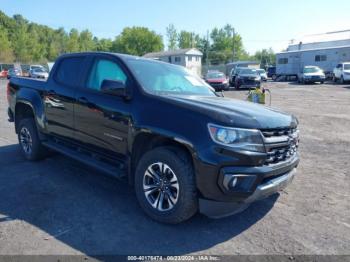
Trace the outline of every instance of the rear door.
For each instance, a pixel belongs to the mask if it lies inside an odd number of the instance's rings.
[[[75,92],[80,83],[83,70],[87,56],[70,56],[60,60],[59,63],[53,73],[54,73],[47,84],[47,88],[44,97],[45,112],[47,123],[47,130],[50,134],[58,136],[62,138],[70,139],[74,139],[74,114]]]
[[[80,141],[87,147],[100,153],[112,153],[114,157],[123,158],[127,151],[127,140],[130,117],[130,102],[121,97],[101,92],[101,87],[103,80],[116,80],[123,81],[128,88],[131,88],[131,80],[122,64],[116,57],[107,55],[100,55],[95,58],[84,82],[84,86],[78,89],[76,95],[75,116],[76,138]]]

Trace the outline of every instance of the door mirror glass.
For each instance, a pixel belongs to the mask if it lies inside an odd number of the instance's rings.
[[[105,93],[122,97],[125,97],[125,86],[124,82],[117,80],[103,80],[101,87],[101,91],[104,93]]]

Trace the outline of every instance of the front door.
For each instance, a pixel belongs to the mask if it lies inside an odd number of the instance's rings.
[[[86,81],[83,87],[78,89],[76,95],[75,116],[76,138],[89,148],[100,152],[107,153],[113,152],[114,156],[123,158],[127,151],[127,138],[129,126],[130,114],[130,102],[121,97],[101,92],[101,87],[103,80],[116,80],[123,81],[127,87],[129,84],[129,78],[116,58],[111,58],[106,56],[105,58],[96,58],[92,65]]]

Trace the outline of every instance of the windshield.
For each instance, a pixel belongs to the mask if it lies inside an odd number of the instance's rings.
[[[42,69],[42,67],[40,66],[31,66],[31,69],[34,70],[38,69]]]
[[[350,70],[350,64],[344,64],[344,70]]]
[[[321,69],[317,67],[307,67],[309,68],[304,68],[304,73],[315,73],[321,71]]]
[[[46,71],[42,68],[37,68],[33,70],[35,71],[33,72],[41,73],[45,73]]]
[[[193,95],[216,96],[212,88],[197,76],[191,73],[183,67],[150,60],[138,59],[131,58],[126,60],[127,63],[130,69],[138,80],[145,91],[153,94],[162,95],[168,94],[183,95]]]
[[[257,74],[257,70],[253,69],[252,69],[246,68],[248,69],[244,69],[240,70],[239,74],[255,74],[256,75]]]
[[[256,69],[257,73],[262,74],[266,73],[264,69],[257,69],[257,71]]]
[[[225,75],[223,73],[219,72],[211,72],[207,74],[207,79],[218,79],[225,78]]]

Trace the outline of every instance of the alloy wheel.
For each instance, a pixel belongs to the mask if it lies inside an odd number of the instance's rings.
[[[26,154],[31,154],[32,150],[32,138],[30,132],[26,127],[22,127],[22,128],[20,132],[20,142],[23,149]]]
[[[173,209],[178,200],[179,196],[179,183],[177,178],[173,170],[166,164],[161,162],[157,162],[150,165],[146,170],[144,174],[143,181],[143,188],[145,196],[150,205],[155,209],[162,212],[167,211]]]

